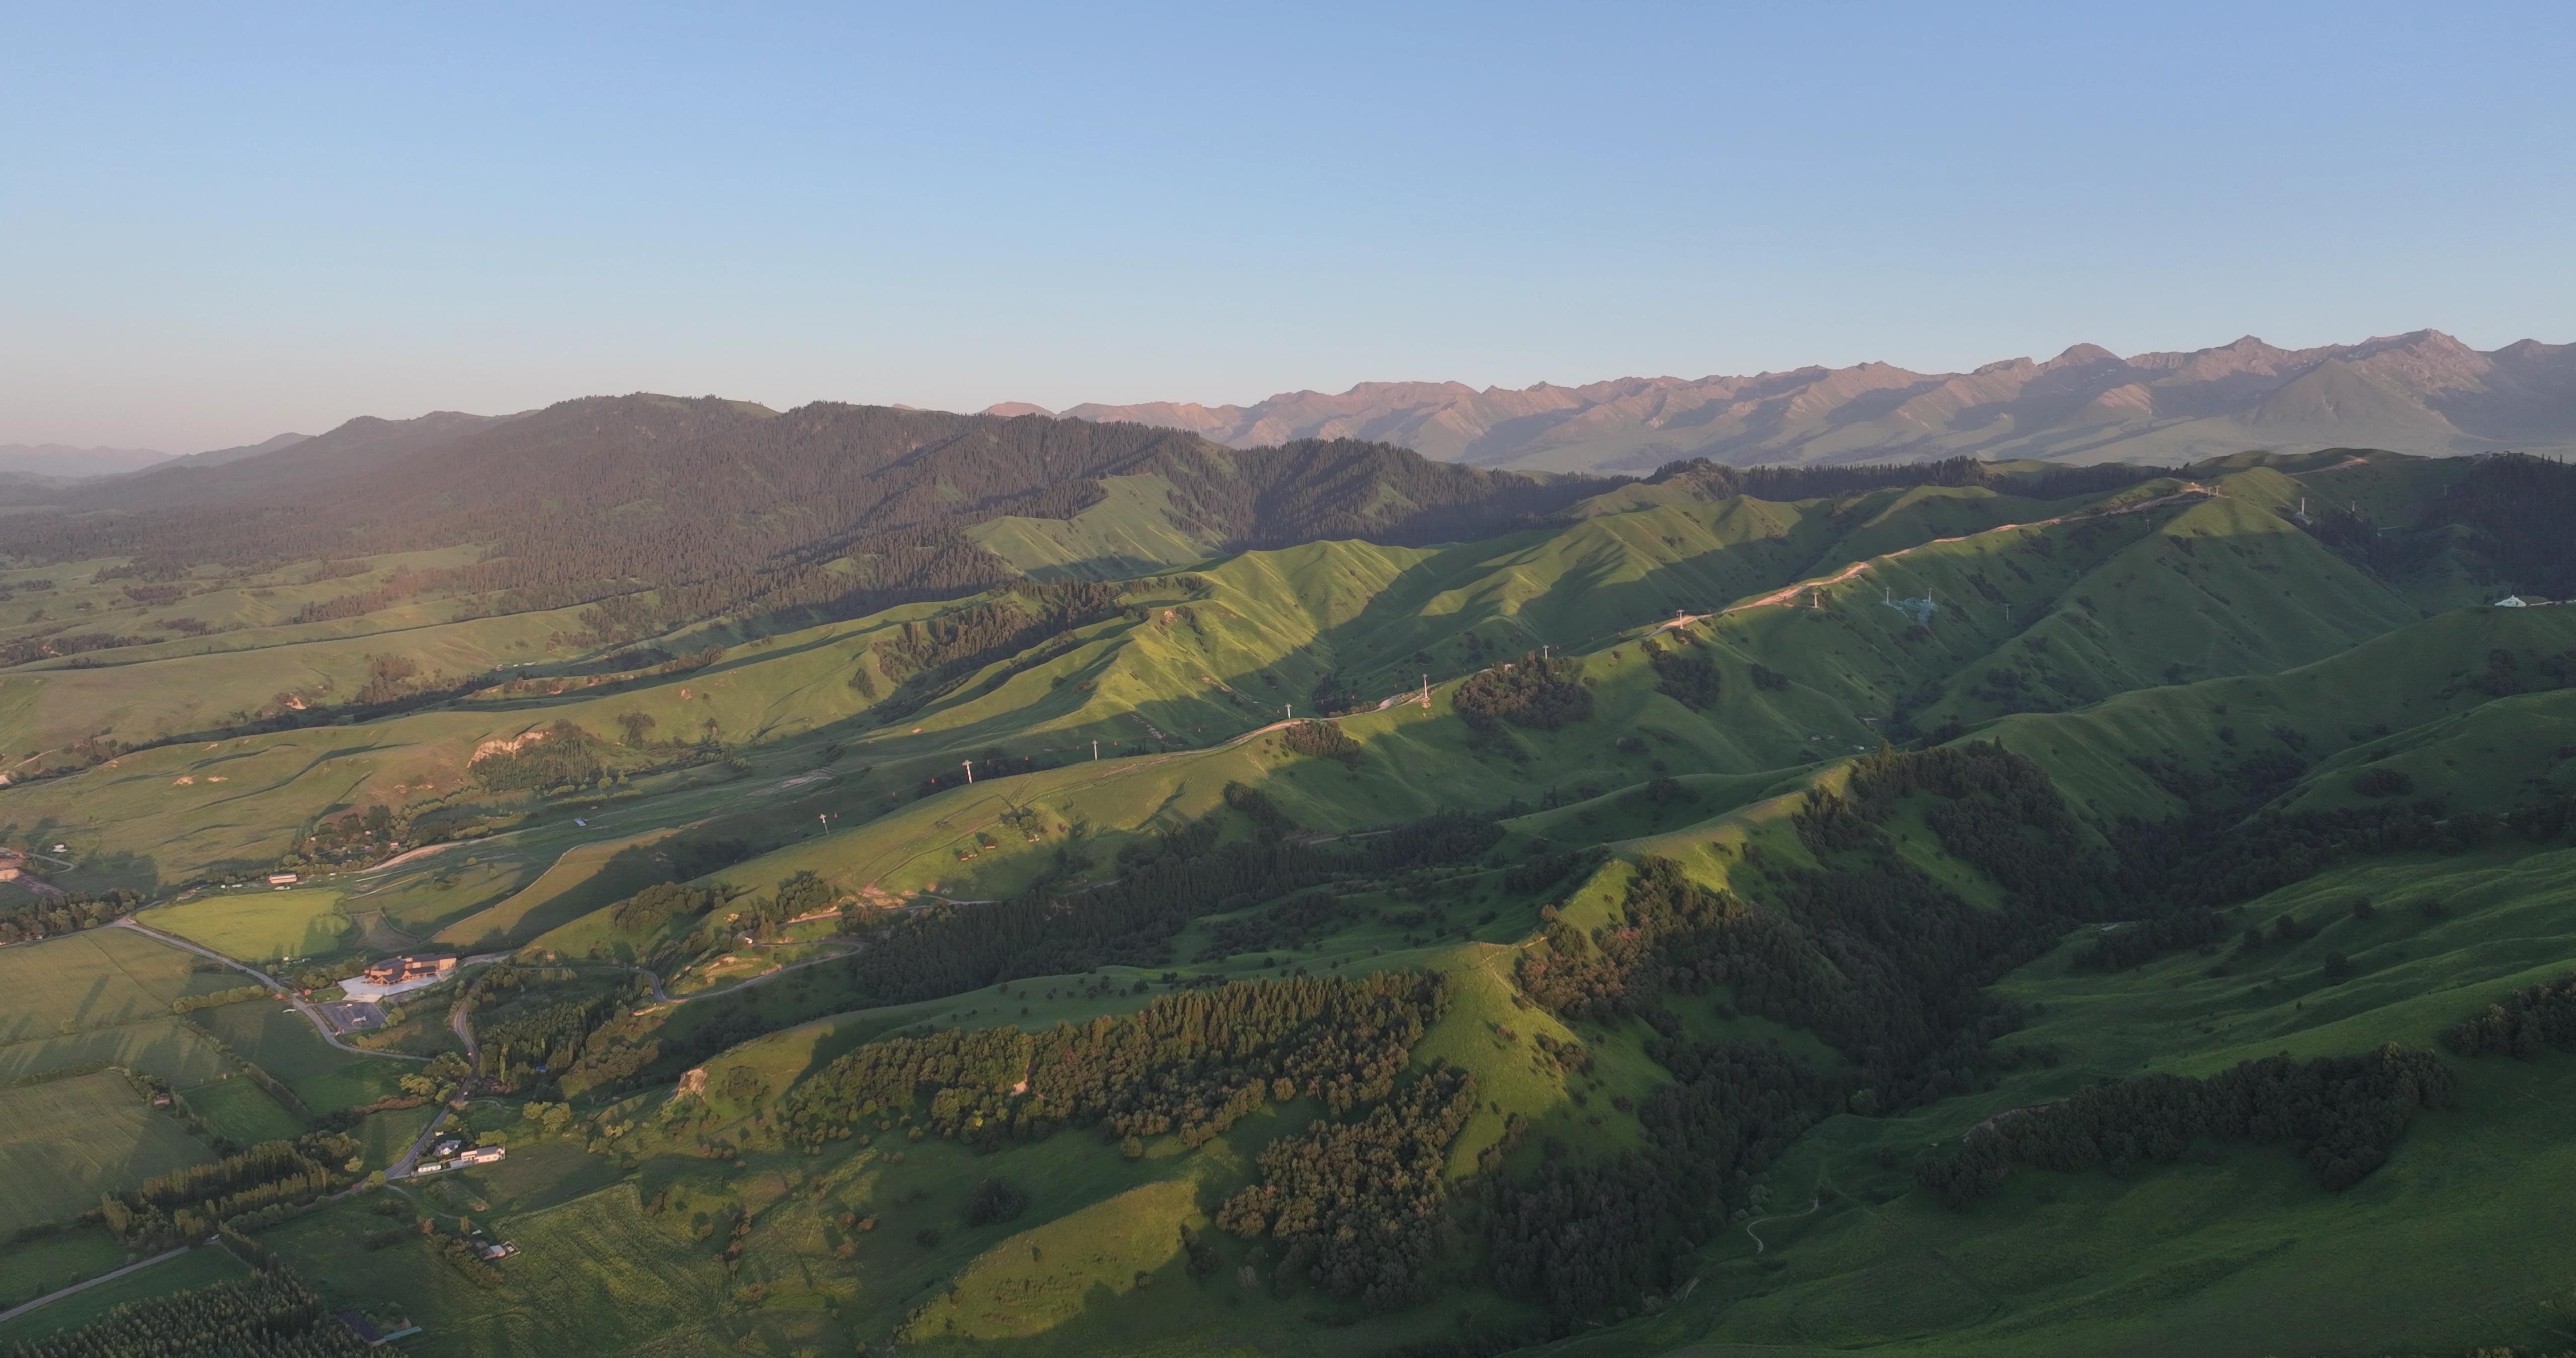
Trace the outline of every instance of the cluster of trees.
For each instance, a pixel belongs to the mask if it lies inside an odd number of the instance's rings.
[[[1026,1212],[1031,1200],[1030,1193],[1017,1185],[999,1178],[987,1178],[980,1182],[969,1198],[965,1218],[969,1227],[1015,1221]]]
[[[26,942],[97,927],[123,917],[141,904],[143,899],[138,893],[118,888],[98,897],[74,892],[0,907],[0,944]]]
[[[693,887],[676,883],[656,883],[611,906],[609,912],[611,921],[619,930],[639,934],[658,930],[671,919],[700,917],[726,899],[724,891],[716,886]]]
[[[153,639],[139,635],[93,632],[70,633],[63,626],[23,634],[0,641],[0,667],[10,667],[32,663],[39,660],[82,655],[98,651],[146,644]]]
[[[469,767],[478,784],[493,792],[530,791],[595,782],[605,774],[604,743],[569,719],[559,719],[543,730],[542,739],[521,738],[516,748],[495,750],[475,759]]]
[[[2226,938],[2232,927],[2225,919],[2207,909],[2190,909],[2133,923],[2096,935],[2072,954],[2075,968],[2110,972],[2126,970],[2173,951],[2209,947]]]
[[[74,1330],[19,1343],[10,1349],[13,1358],[323,1358],[368,1358],[370,1347],[327,1311],[323,1302],[291,1273],[273,1265],[248,1278],[122,1304],[97,1321]]]
[[[1453,706],[1467,724],[1480,735],[1498,735],[1503,722],[1539,730],[1555,730],[1592,716],[1593,696],[1581,682],[1581,661],[1528,653],[1518,661],[1485,669],[1467,678],[1453,694]]]
[[[571,1067],[581,1055],[590,1034],[614,1011],[617,995],[608,992],[564,999],[487,1024],[478,1024],[478,1062],[481,1070],[509,1086],[513,1069],[555,1071]]]
[[[1720,695],[1720,677],[1715,665],[1705,657],[1667,649],[1650,639],[1640,644],[1657,676],[1656,690],[1696,710],[1704,710],[1715,705]],[[1700,645],[1697,638],[1682,634],[1694,646]]]
[[[1546,1305],[1561,1332],[1573,1318],[1613,1311],[1644,1293],[1666,1292],[1692,1269],[1690,1251],[1714,1235],[1732,1208],[1744,1202],[1753,1177],[1824,1112],[1840,1091],[1794,1060],[1766,1047],[1742,1043],[1694,1044],[1662,1036],[1650,1044],[1650,1054],[1675,1077],[1638,1109],[1645,1145],[1595,1164],[1548,1159],[1536,1173],[1517,1183],[1497,1182],[1484,1189],[1484,1228],[1491,1280],[1504,1295],[1530,1298]]]
[[[2576,518],[2576,465],[2514,452],[2471,459],[2466,473],[2425,509],[2419,520],[2424,525],[2460,524],[2472,530],[2479,553],[2488,558],[2489,577],[2550,598],[2576,596],[2576,540],[2566,529]]]
[[[875,642],[870,649],[878,670],[904,688],[875,709],[880,720],[890,722],[906,716],[947,693],[992,662],[1012,657],[1080,628],[1116,615],[1125,590],[1122,585],[1089,581],[1069,581],[1047,584],[1019,580],[995,598],[946,610],[928,619],[904,622],[895,636]]]
[[[2127,889],[2139,895],[2160,897],[2184,908],[2217,908],[2246,901],[2307,878],[2352,857],[2413,852],[2460,853],[2506,838],[2546,843],[2563,837],[2576,822],[2576,798],[2560,795],[2507,812],[2447,812],[2438,799],[2358,808],[2287,812],[2267,811],[2241,821],[2213,811],[2162,823],[2125,822],[2115,840]]]
[[[1673,860],[1651,855],[1640,861],[1617,918],[1588,935],[1543,909],[1545,946],[1522,950],[1517,980],[1529,998],[1568,1018],[1612,1021],[1635,1014],[1654,1019],[1666,992],[1696,995],[1731,986],[1735,1010],[1810,1029],[1859,1065],[1882,1096],[1902,1103],[1954,1092],[1974,1078],[1983,1042],[2011,1027],[2010,1016],[1982,994],[1981,986],[2047,947],[2058,926],[2025,911],[1979,911],[1934,885],[1920,870],[1888,854],[1861,868],[1789,874],[1772,909],[1693,883]]]
[[[843,963],[855,987],[876,1004],[902,1003],[957,994],[1016,978],[1117,965],[1159,967],[1173,961],[1172,939],[1198,917],[1236,912],[1276,896],[1303,892],[1340,879],[1471,857],[1491,847],[1503,832],[1488,818],[1446,812],[1340,845],[1301,845],[1275,833],[1220,847],[1215,843],[1223,823],[1221,813],[1204,817],[1121,853],[1117,882],[1076,893],[1058,885],[1075,864],[1075,850],[1060,850],[1059,871],[1020,897],[992,905],[947,905],[903,913],[870,929],[867,948]]]
[[[1543,839],[1531,841],[1526,853],[1503,874],[1503,886],[1507,892],[1518,895],[1550,890],[1579,869],[1594,865],[1606,858],[1606,851],[1598,848],[1554,849]]]
[[[1215,920],[1210,926],[1209,941],[1193,959],[1200,962],[1220,961],[1235,955],[1281,947],[1310,946],[1351,914],[1334,891],[1320,889],[1302,892],[1236,918]]]
[[[357,1142],[337,1131],[314,1131],[294,1141],[268,1141],[216,1161],[148,1179],[136,1190],[102,1194],[100,1210],[108,1230],[131,1247],[156,1249],[204,1237],[225,1219],[273,1206],[306,1203],[335,1187],[335,1168],[357,1152]]]
[[[2445,1031],[2442,1040],[2449,1049],[2464,1056],[2499,1055],[2528,1058],[2538,1055],[2543,1046],[2576,1051],[2576,972],[2554,980],[2519,990]]]
[[[1260,1181],[1229,1198],[1215,1214],[1215,1225],[1245,1239],[1271,1238],[1281,1249],[1280,1275],[1301,1276],[1338,1298],[1359,1300],[1376,1312],[1424,1301],[1433,1291],[1432,1269],[1443,1237],[1447,1151],[1475,1109],[1475,1079],[1464,1069],[1436,1063],[1433,1068],[1353,1121],[1315,1120],[1304,1132],[1275,1138],[1258,1154]]]
[[[2391,1043],[2368,1055],[2295,1060],[2285,1055],[2250,1061],[2203,1080],[2161,1074],[2090,1087],[2062,1103],[2010,1111],[1973,1128],[1956,1151],[1917,1162],[1917,1182],[1956,1209],[2000,1188],[2016,1164],[2067,1172],[2178,1161],[2198,1142],[2296,1143],[2324,1186],[2335,1191],[2359,1182],[2380,1166],[2421,1109],[2448,1107],[2456,1101],[2457,1076],[2430,1051]]]
[[[1355,766],[1362,758],[1362,748],[1358,742],[1342,731],[1335,722],[1316,720],[1307,720],[1291,723],[1282,735],[1283,742],[1290,751],[1309,757],[1335,759]]]
[[[2097,909],[2110,864],[2088,845],[2089,839],[2042,768],[1993,742],[1981,741],[1902,754],[1885,745],[1856,763],[1848,786],[1865,819],[1882,822],[1908,795],[1929,794],[1934,800],[1923,817],[1949,854],[1971,864],[2031,908],[2084,918]]]
[[[1137,1013],[1034,1033],[1007,1027],[888,1039],[862,1046],[799,1083],[780,1102],[772,1117],[790,1139],[813,1145],[854,1135],[862,1124],[920,1110],[935,1133],[985,1144],[1043,1138],[1064,1125],[1096,1126],[1108,1138],[1176,1133],[1195,1147],[1267,1102],[1313,1097],[1338,1113],[1385,1098],[1419,1036],[1447,1007],[1446,987],[1436,975],[1388,971],[1363,978],[1303,977],[1266,983],[1236,983],[1159,997]]]

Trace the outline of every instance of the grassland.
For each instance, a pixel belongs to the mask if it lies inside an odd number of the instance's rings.
[[[219,1079],[187,1091],[182,1097],[214,1133],[240,1145],[252,1145],[269,1140],[290,1139],[304,1131],[307,1124],[249,1078]]]
[[[1644,1019],[1562,1021],[1516,991],[1514,964],[1548,919],[1617,931],[1632,860],[1656,852],[1764,907],[1783,879],[1743,865],[1818,866],[1790,825],[1805,788],[1843,786],[1843,761],[1892,733],[1991,736],[2046,770],[2094,839],[2194,809],[2176,789],[2227,786],[2258,755],[2297,769],[2264,786],[2282,810],[2369,809],[2362,772],[2391,771],[2458,810],[2497,810],[2576,790],[2576,706],[2561,687],[2576,611],[2476,609],[2461,560],[2385,578],[2336,555],[2286,517],[2307,493],[2399,506],[2421,491],[2406,464],[2250,457],[2075,500],[2038,500],[1996,485],[1886,489],[1791,503],[1701,499],[1684,482],[1624,487],[1551,526],[1443,547],[1326,542],[1210,560],[1145,477],[1070,520],[996,520],[976,539],[1036,577],[1188,567],[1196,578],[1135,581],[1120,612],[978,671],[891,720],[881,644],[940,603],[772,632],[721,618],[659,640],[670,654],[724,644],[703,669],[611,678],[530,616],[416,626],[421,658],[459,666],[544,657],[526,682],[383,720],[163,747],[0,794],[1,831],[81,840],[73,884],[154,887],[265,870],[327,818],[377,801],[481,836],[299,891],[197,895],[145,919],[239,957],[420,946],[632,963],[690,926],[623,930],[605,907],[682,871],[684,845],[737,844],[747,856],[696,878],[755,893],[807,871],[860,907],[1005,898],[1074,861],[1073,887],[1120,876],[1119,851],[1202,815],[1247,838],[1226,789],[1255,787],[1311,837],[1350,835],[1444,810],[1509,811],[1503,843],[1473,862],[1340,886],[1344,914],[1315,938],[1218,956],[1216,915],[1182,929],[1167,965],[1102,967],[887,1007],[828,965],[644,1015],[667,1048],[639,1091],[576,1096],[572,1134],[541,1137],[510,1099],[473,1103],[463,1125],[509,1138],[510,1159],[383,1198],[520,1244],[485,1289],[407,1239],[367,1249],[387,1223],[365,1194],[260,1234],[337,1305],[392,1301],[432,1324],[417,1353],[826,1352],[1343,1354],[1457,1339],[1460,1310],[1504,1326],[1539,1314],[1484,1282],[1470,1209],[1453,1222],[1433,1304],[1370,1316],[1306,1291],[1237,1281],[1255,1256],[1230,1237],[1195,1275],[1184,1247],[1269,1142],[1320,1111],[1285,1095],[1194,1152],[1161,1137],[1132,1159],[1082,1127],[984,1154],[892,1125],[812,1153],[767,1148],[768,1099],[862,1042],[929,1028],[1078,1023],[1135,1009],[1175,983],[1424,966],[1448,974],[1453,1004],[1413,1053],[1475,1074],[1478,1108],[1447,1153],[1453,1181],[1525,1119],[1506,1177],[1646,1145],[1638,1109],[1668,1078]],[[2576,1276],[2576,1252],[2535,1236],[2533,1206],[2574,1167],[2556,1132],[2576,1091],[2576,1057],[2467,1061],[2461,1107],[2427,1115],[2360,1188],[2327,1194],[2285,1148],[2233,1148],[2121,1176],[2026,1173],[1964,1213],[1913,1192],[1909,1165],[1989,1115],[2139,1072],[2210,1073],[2259,1054],[2340,1055],[2431,1036],[2495,996],[2576,966],[2576,850],[2520,845],[2346,862],[2237,911],[2230,928],[2292,916],[2314,928],[2238,959],[2181,954],[2108,976],[2071,965],[2079,934],[1991,988],[2023,1014],[1985,1086],[1889,1117],[1829,1116],[1762,1173],[1749,1210],[1696,1250],[1693,1281],[1553,1347],[1581,1354],[2441,1353],[2561,1340],[2541,1306]],[[297,1125],[167,1007],[221,985],[154,943],[113,932],[0,953],[37,1002],[0,1018],[1,1077],[104,1056],[172,1077],[226,1137]],[[89,696],[51,672],[0,679],[0,730],[179,721],[241,694],[263,656],[342,692],[375,647],[399,645],[392,614],[290,639],[267,623],[164,646]],[[334,1051],[283,1005],[259,1001],[188,1016],[321,1111],[369,1103],[411,1066]],[[1560,730],[1472,731],[1455,707],[1463,678],[1543,645],[1572,658],[1593,714]],[[604,738],[602,776],[581,786],[497,795],[475,781],[474,751],[562,719]],[[1664,996],[1658,1019],[1690,1038],[1771,1045],[1830,1075],[1851,1063],[1811,1031],[1737,1013],[1724,993]],[[1265,727],[1330,679],[1358,700],[1350,763],[1298,756]],[[1976,907],[2002,908],[2003,888],[1945,851],[1918,807],[1889,821],[1895,855]],[[808,953],[785,947],[654,964],[682,995]],[[1515,893],[1502,877],[1543,845],[1608,848],[1592,877]],[[963,1203],[986,1176],[1031,1190],[1025,1218],[969,1226]],[[409,1109],[360,1124],[365,1164],[389,1163],[428,1113]],[[1046,767],[940,790],[927,781],[999,751]],[[751,1102],[672,1100],[666,1082],[688,1064]],[[1708,664],[1713,684],[1674,689],[1642,641]],[[1584,1045],[1581,1071],[1544,1058],[1539,1039]],[[1429,680],[1430,703],[1373,706]],[[1883,600],[1936,600],[1926,621]]]
[[[342,907],[342,893],[329,889],[304,888],[287,890],[257,889],[213,895],[152,910],[142,922],[241,960],[259,962],[328,955],[340,951],[355,929]]]
[[[95,1205],[100,1192],[135,1186],[149,1177],[214,1158],[176,1119],[151,1107],[124,1075],[104,1072],[0,1089],[0,1125],[10,1130],[0,1147],[0,1232],[73,1216]]]
[[[135,1023],[168,1015],[172,1002],[185,996],[210,994],[241,984],[235,972],[196,969],[199,958],[127,930],[103,928],[0,950],[0,993],[11,997],[7,1010],[0,1013],[0,1044]]]
[[[101,1227],[92,1226],[59,1231],[0,1247],[0,1311],[51,1292],[131,1263],[133,1257]]]
[[[409,1063],[381,1057],[355,1055],[327,1044],[299,1011],[278,1001],[262,999],[212,1007],[188,1016],[233,1051],[284,1083],[315,1112],[326,1112],[372,1102],[396,1092],[400,1076],[413,1069]]]
[[[724,1270],[673,1221],[644,1214],[632,1185],[621,1184],[552,1208],[523,1214],[481,1215],[521,1250],[504,1264],[501,1287],[483,1289],[434,1258],[422,1243],[370,1250],[361,1243],[385,1222],[356,1202],[330,1208],[263,1234],[262,1242],[283,1256],[328,1299],[341,1304],[391,1302],[439,1322],[407,1348],[427,1355],[509,1355],[575,1352],[687,1354],[730,1352],[732,1332],[724,1299]]]

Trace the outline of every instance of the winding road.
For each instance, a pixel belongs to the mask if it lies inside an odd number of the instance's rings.
[[[425,1062],[431,1058],[360,1048],[343,1040],[314,1005],[295,995],[287,985],[263,971],[182,938],[142,925],[129,916],[107,927],[129,929],[169,945],[227,965],[251,977],[285,1000],[308,1019],[325,1042],[334,1047],[353,1054]]]
[[[660,977],[648,968],[627,964],[616,964],[618,969],[644,976],[654,998],[659,1003],[679,1004],[724,996],[757,986],[800,969],[848,958],[864,950],[864,943],[853,940],[816,940],[844,946],[847,950],[790,964],[717,989],[675,996],[665,992]],[[811,944],[788,940],[769,943],[757,943],[749,946],[814,946]]]

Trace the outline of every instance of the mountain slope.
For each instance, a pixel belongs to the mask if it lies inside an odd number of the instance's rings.
[[[1676,458],[1701,457],[1738,465],[1970,456],[2176,463],[2252,448],[2287,450],[2363,445],[2417,453],[2576,449],[2576,346],[2525,341],[2483,353],[2430,330],[2354,343],[2287,351],[2250,337],[2216,348],[2122,356],[2082,343],[2044,362],[2008,359],[1962,374],[1922,374],[1879,362],[1740,377],[1625,378],[1579,386],[1474,389],[1458,383],[1364,383],[1344,393],[1290,392],[1247,407],[1157,403],[1129,406],[1075,405],[1065,415],[1185,429],[1227,444],[1248,445],[1306,437],[1360,437],[1400,443],[1435,457],[1491,466],[1642,471]]]

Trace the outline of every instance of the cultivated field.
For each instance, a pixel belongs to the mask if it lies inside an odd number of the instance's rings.
[[[0,1141],[0,1233],[77,1214],[95,1206],[100,1192],[135,1186],[148,1178],[215,1157],[171,1116],[150,1106],[123,1075],[112,1072],[99,1073],[0,1090],[0,1125],[9,1131]]]

